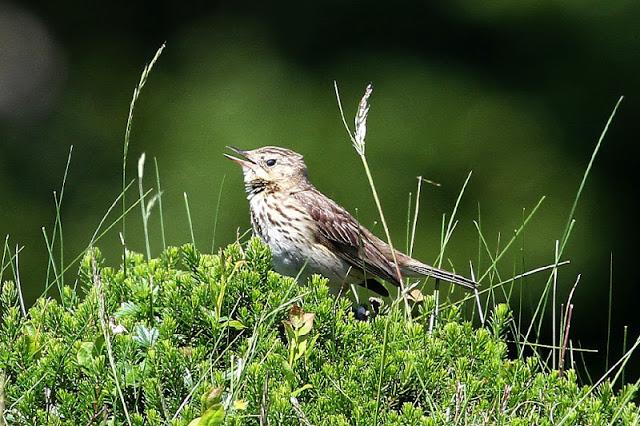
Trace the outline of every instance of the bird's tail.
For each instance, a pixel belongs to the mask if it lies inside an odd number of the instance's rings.
[[[472,280],[462,276],[440,269],[419,262],[412,259],[414,261],[403,265],[402,270],[403,275],[411,277],[424,277],[429,276],[441,280],[453,283],[472,290],[477,288],[477,283]]]

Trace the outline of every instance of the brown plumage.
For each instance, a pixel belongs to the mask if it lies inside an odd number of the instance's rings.
[[[229,148],[244,158],[224,155],[242,166],[254,233],[270,246],[273,256],[273,265],[275,270],[285,275],[306,277],[316,272],[328,278],[333,289],[337,291],[346,284],[360,284],[379,293],[386,293],[386,289],[370,278],[375,277],[396,285],[400,285],[390,246],[360,224],[354,217],[338,204],[318,191],[308,180],[306,165],[301,155],[285,148],[267,146],[250,151],[245,151],[235,148]],[[475,288],[476,282],[456,274],[427,265],[396,250],[395,254],[401,274],[405,277],[432,277],[457,284],[469,289]]]

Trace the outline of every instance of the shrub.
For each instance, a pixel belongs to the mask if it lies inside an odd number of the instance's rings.
[[[10,281],[3,283],[0,298],[0,410],[6,424],[71,425],[106,424],[163,425],[269,424],[273,425],[324,424],[330,425],[513,424],[628,424],[637,419],[638,409],[631,401],[638,388],[629,384],[616,394],[607,382],[596,389],[578,385],[574,372],[543,371],[537,358],[509,359],[505,335],[511,315],[506,305],[498,305],[493,311],[489,328],[474,328],[454,305],[441,311],[437,327],[430,334],[422,320],[427,314],[408,321],[401,310],[392,308],[368,322],[356,321],[349,301],[330,297],[325,280],[316,276],[304,287],[271,271],[269,250],[254,238],[245,247],[234,243],[215,255],[202,254],[190,245],[168,248],[158,258],[147,261],[142,255],[130,252],[119,269],[109,268],[97,249],[90,250],[83,260],[76,288],[65,287],[61,299],[40,298],[23,318],[18,307],[16,286]]]

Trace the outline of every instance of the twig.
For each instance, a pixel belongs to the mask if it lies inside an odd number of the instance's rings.
[[[268,412],[268,382],[269,378],[267,373],[264,380],[261,402],[259,418],[259,422],[260,426],[268,426],[269,423],[267,414]]]
[[[574,304],[568,304],[566,313],[565,318],[565,326],[563,342],[562,347],[560,354],[559,361],[559,369],[561,376],[564,369],[564,360],[567,344],[568,339],[571,320],[573,308]]]
[[[93,415],[86,424],[86,426],[90,426],[91,425],[102,415],[106,413],[107,408],[106,406],[102,406],[100,410]]]
[[[292,396],[290,398],[293,408],[296,413],[301,424],[303,424],[306,426],[312,426],[312,424],[311,424],[302,410],[298,402],[296,397]]]

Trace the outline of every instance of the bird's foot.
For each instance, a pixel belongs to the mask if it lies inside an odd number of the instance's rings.
[[[383,301],[381,299],[373,297],[368,298],[368,305],[362,304],[354,307],[354,312],[356,320],[364,321],[368,321],[373,318],[377,316],[380,312],[383,305]]]

